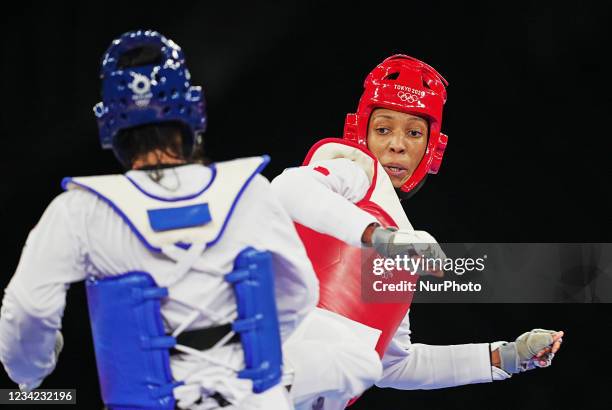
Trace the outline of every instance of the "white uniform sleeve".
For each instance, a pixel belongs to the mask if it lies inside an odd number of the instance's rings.
[[[272,181],[272,188],[277,196],[294,221],[319,232],[333,236],[353,246],[360,246],[363,232],[368,225],[377,221],[373,216],[353,205],[364,197],[370,185],[369,180],[364,170],[348,159],[332,159],[313,163],[308,166],[287,169]]]
[[[246,245],[253,244],[257,249],[272,251],[275,274],[275,291],[281,329],[283,340],[316,305],[318,301],[319,284],[313,268],[291,219],[272,191],[270,184],[263,176],[257,176],[245,191],[236,209],[236,214],[241,214],[232,218],[224,240],[242,242]],[[246,226],[235,226],[232,221],[245,221]]]
[[[379,387],[389,387],[406,390],[425,389],[435,389],[476,383],[491,382],[493,369],[490,363],[490,351],[488,343],[439,346],[411,343],[409,318],[407,314],[383,356],[383,377],[375,384]]]
[[[61,328],[61,320],[64,310],[66,293],[69,283],[85,279],[85,275],[80,254],[80,242],[75,234],[74,226],[78,218],[68,212],[69,202],[81,199],[76,195],[65,193],[56,198],[49,206],[35,228],[31,231],[24,247],[18,267],[5,292],[0,317],[0,359],[10,378],[17,383],[29,383],[39,380],[49,374],[55,366],[54,349],[57,331]]]

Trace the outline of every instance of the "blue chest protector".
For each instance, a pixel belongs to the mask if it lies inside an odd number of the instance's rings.
[[[168,294],[167,288],[158,286],[152,276],[145,272],[130,272],[102,279],[92,278],[87,281],[86,286],[92,332],[103,401],[109,409],[118,410],[154,409],[169,410],[176,408],[172,390],[183,382],[173,380],[169,362],[169,352],[176,344],[176,339],[165,334],[160,308],[161,303]],[[247,248],[236,256],[233,270],[224,277],[233,289],[237,307],[237,318],[232,324],[233,331],[239,334],[245,360],[245,368],[237,373],[238,377],[252,380],[254,393],[260,393],[279,383],[282,375],[282,355],[277,312],[274,293],[274,276],[270,253]],[[190,224],[190,207],[173,207],[170,212],[157,209],[155,218],[150,218],[151,225],[162,223],[165,230],[190,228],[194,224],[202,224],[202,217]],[[101,193],[92,188],[96,185],[77,181],[79,187],[85,187],[105,200]],[[211,242],[216,243],[228,221],[224,221],[222,230]],[[121,214],[121,208],[115,203],[111,203],[114,209]],[[147,237],[140,232],[136,232],[140,239]],[[133,230],[134,225],[128,223]]]
[[[169,364],[169,350],[177,343],[173,337],[165,335],[160,310],[160,300],[167,296],[167,288],[157,287],[152,277],[146,272],[132,272],[105,279],[92,279],[87,281],[86,288],[97,364],[103,400],[106,406],[114,410],[149,409],[174,409],[173,388],[182,383],[173,380]],[[282,356],[278,322],[273,288],[274,280],[270,253],[247,248],[237,256],[234,266],[234,270],[224,277],[233,285],[238,309],[238,317],[232,324],[233,330],[239,334],[245,358],[245,368],[237,376],[253,380],[253,392],[260,393],[277,384],[282,377]]]

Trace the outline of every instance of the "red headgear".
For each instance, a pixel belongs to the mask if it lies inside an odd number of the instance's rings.
[[[448,83],[435,69],[423,62],[410,56],[398,54],[387,58],[368,75],[364,83],[364,91],[355,114],[348,114],[345,121],[344,134],[345,139],[367,146],[368,123],[372,111],[376,108],[385,108],[423,117],[429,121],[429,135],[427,149],[420,163],[406,182],[402,185],[401,190],[407,193],[418,186],[428,173],[434,174],[438,172],[446,145],[448,137],[440,132],[442,119],[443,106],[446,101],[446,87]]]

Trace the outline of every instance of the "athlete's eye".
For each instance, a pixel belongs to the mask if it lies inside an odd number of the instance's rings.
[[[379,127],[375,129],[378,134],[382,135],[386,135],[390,133],[390,129],[385,127]]]
[[[409,136],[414,137],[419,137],[423,135],[423,133],[421,131],[417,130],[410,130],[408,133]]]

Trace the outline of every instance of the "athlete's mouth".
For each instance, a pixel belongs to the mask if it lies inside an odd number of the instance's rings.
[[[407,169],[398,164],[393,163],[391,164],[387,164],[382,166],[390,177],[394,177],[402,179],[403,178],[407,175],[408,171]]]

